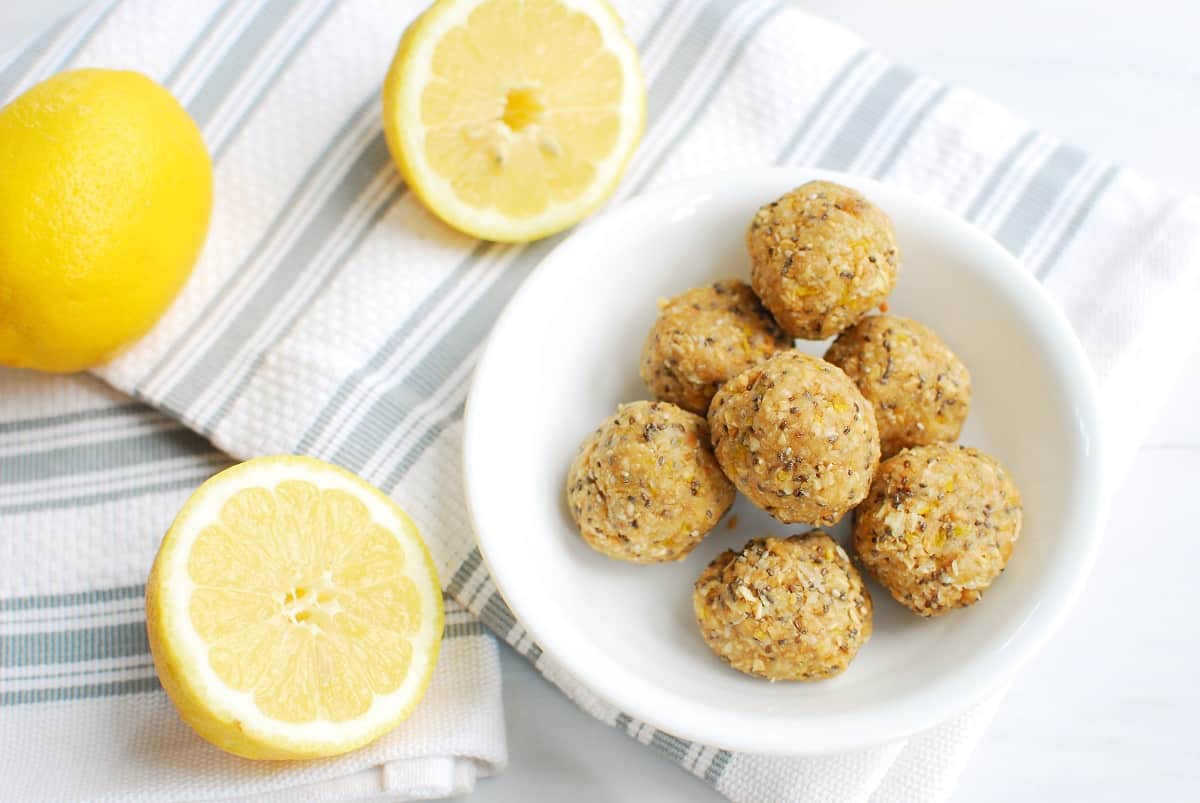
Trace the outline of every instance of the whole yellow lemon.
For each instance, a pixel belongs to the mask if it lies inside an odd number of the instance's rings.
[[[58,372],[77,371],[106,361],[152,328],[184,284],[201,251],[211,216],[213,185],[211,161],[197,126],[178,102],[160,85],[136,72],[84,68],[63,73],[38,84],[0,110],[0,364]]]

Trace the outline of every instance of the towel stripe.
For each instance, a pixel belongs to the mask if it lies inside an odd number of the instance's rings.
[[[762,27],[780,8],[779,4],[773,3],[759,9],[744,23],[745,27],[728,53],[720,61],[714,60],[719,78],[707,86],[698,103],[694,103],[691,113],[682,124],[676,126],[674,135],[662,149],[657,159],[651,163],[646,162],[645,173],[639,181],[629,181],[627,185],[633,188],[628,194],[635,194],[642,191],[659,171],[665,162],[678,148],[680,144],[693,129],[696,123],[710,108],[715,97],[724,86],[729,75],[743,55],[750,40],[761,31]]]
[[[863,49],[855,53],[835,75],[813,102],[793,133],[776,157],[775,162],[779,164],[787,164],[799,147],[804,137],[814,126],[818,118],[829,108],[834,97],[841,93],[853,75],[869,61],[870,51]]]
[[[1018,160],[1031,146],[1036,138],[1036,132],[1030,130],[1018,139],[1010,149],[993,168],[976,196],[969,205],[964,216],[969,220],[977,222],[994,194],[998,191],[1001,184]]]
[[[58,65],[47,72],[45,77],[55,74],[62,69],[62,65],[68,64],[74,61],[80,53],[97,34],[119,6],[119,0],[109,0],[105,2],[96,4],[92,9],[95,13],[85,27],[80,38],[69,48],[65,52]]]
[[[109,10],[104,5],[94,4],[87,6],[68,18],[61,32],[33,61],[28,70],[15,85],[12,90],[14,95],[22,93],[60,71],[76,53],[82,49],[98,27],[100,21],[106,18]]]
[[[207,453],[166,459],[156,462],[132,466],[117,472],[102,470],[44,481],[6,485],[0,501],[0,513],[13,514],[81,507],[128,500],[147,495],[165,493],[182,488],[193,488],[215,473],[229,466],[230,458],[214,449]]]
[[[983,205],[974,221],[976,225],[993,235],[1003,224],[1016,199],[1020,194],[1020,189],[1038,170],[1053,153],[1058,143],[1050,137],[1042,134],[1036,134],[1027,148],[1017,155],[1008,169],[1001,177],[990,197]]]
[[[373,400],[363,414],[363,424],[351,431],[332,457],[335,462],[357,471],[365,467],[370,456],[381,449],[386,450],[404,434],[401,425],[415,405],[437,391],[446,377],[455,369],[466,364],[468,355],[476,349],[509,299],[535,265],[561,241],[562,235],[540,241],[520,250],[508,265],[497,282],[468,309],[460,311],[456,325],[448,329],[444,337],[426,351],[425,356],[406,374],[393,377],[389,388]],[[382,421],[391,434],[381,442],[373,437],[372,430]]]
[[[298,13],[304,7],[290,0],[268,0],[259,5],[258,11],[248,22],[228,48],[223,57],[211,70],[204,81],[188,98],[186,104],[189,113],[201,129],[205,130],[222,102],[230,93],[233,87],[248,76],[248,68],[267,44],[293,13]]]
[[[155,675],[144,678],[57,688],[35,689],[11,691],[0,691],[0,707],[40,703],[53,703],[160,691],[161,687]]]
[[[1100,179],[1092,188],[1084,201],[1075,212],[1057,240],[1040,263],[1034,267],[1035,274],[1040,280],[1045,281],[1055,266],[1060,264],[1062,254],[1073,240],[1106,191],[1110,188],[1120,172],[1115,166],[1109,166],[1104,171]]]
[[[39,610],[62,607],[97,604],[142,597],[144,593],[144,585],[126,585],[111,588],[78,592],[38,595],[0,599],[0,612]]]
[[[896,137],[893,146],[871,174],[878,179],[883,179],[888,175],[926,120],[948,95],[948,89],[944,86],[940,86],[931,94],[911,118],[907,122],[904,127]]]
[[[643,54],[654,49],[655,43],[658,37],[667,26],[668,22],[677,8],[677,4],[668,2],[663,5],[658,14],[639,43],[639,53]],[[645,66],[643,55],[643,68]]]
[[[254,81],[244,82],[245,91],[241,92],[237,103],[227,102],[213,120],[210,146],[214,162],[219,163],[227,150],[237,139],[245,126],[254,116],[265,97],[306,46],[338,8],[336,0],[327,0],[315,6],[315,12],[302,17],[298,33],[273,55],[265,55],[256,62],[253,72]]]
[[[916,81],[916,74],[903,67],[893,66],[883,73],[863,98],[843,127],[843,134],[835,138],[823,155],[818,159],[818,163],[829,169],[846,170],[855,160],[870,138],[878,130],[878,125],[902,93]]]
[[[12,432],[26,432],[57,427],[78,422],[115,418],[122,422],[130,416],[160,416],[156,412],[142,404],[134,402],[102,408],[93,408],[50,416],[0,421],[0,436]]]
[[[59,40],[68,31],[76,16],[68,16],[47,30],[31,42],[17,58],[8,65],[0,75],[0,106],[5,105],[22,92],[26,84],[24,80],[37,63]]]
[[[122,675],[131,676],[143,676],[154,672],[153,664],[147,655],[138,655],[84,662],[86,668],[78,668],[80,664],[70,664],[58,665],[51,669],[35,666],[29,667],[24,671],[9,669],[6,678],[6,683],[11,686],[20,685],[27,689],[34,688],[45,688],[67,679],[76,678],[86,678],[90,681]]]
[[[241,0],[232,0],[212,28],[207,39],[203,40],[192,52],[191,58],[173,75],[173,80],[165,84],[186,108],[210,74],[219,67],[221,60],[227,56],[232,45],[255,16],[258,3]]]
[[[214,9],[209,18],[189,44],[184,50],[178,61],[167,72],[162,81],[163,85],[173,91],[177,91],[178,87],[190,65],[197,60],[204,51],[211,46],[217,31],[221,29],[230,15],[233,7],[227,0],[223,0]]]
[[[253,12],[253,7],[241,0],[222,0],[200,33],[185,50],[180,60],[168,73],[163,83],[185,106],[194,93],[197,84],[201,83]]]
[[[144,621],[84,629],[54,631],[12,635],[0,635],[0,667],[43,666],[101,659],[108,659],[148,654],[149,650]]]
[[[143,606],[142,599],[120,601],[107,605],[89,606],[80,610],[50,608],[40,612],[18,612],[0,613],[0,631],[7,633],[30,632],[50,626],[63,625],[70,623],[94,623],[93,620],[124,620],[141,615]]]
[[[887,62],[876,53],[868,52],[863,60],[838,76],[836,90],[823,97],[820,106],[814,104],[801,121],[775,161],[781,164],[809,163],[815,159],[817,154],[836,138],[835,132],[849,117],[855,104],[888,67]]]
[[[704,780],[708,783],[715,786],[729,766],[733,755],[730,751],[725,750],[721,750],[714,755],[713,759],[704,774]]]
[[[46,451],[53,448],[76,447],[82,444],[114,440],[137,433],[147,433],[183,429],[181,423],[144,406],[140,411],[113,418],[98,417],[29,430],[0,434],[0,457]]]
[[[214,449],[207,440],[186,428],[177,425],[174,430],[138,434],[119,440],[83,444],[78,447],[61,447],[13,456],[0,457],[0,473],[6,485],[51,479],[71,475],[101,471],[113,471],[129,466],[183,456],[210,454]]]
[[[1060,144],[1026,186],[1020,201],[1013,206],[1009,214],[994,234],[997,239],[1015,254],[1019,254],[1029,240],[1036,227],[1045,221],[1054,199],[1069,180],[1084,164],[1085,154],[1076,148]]]

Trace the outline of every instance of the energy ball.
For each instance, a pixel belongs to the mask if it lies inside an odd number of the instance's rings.
[[[850,379],[835,365],[791,349],[778,354],[730,379],[715,395],[708,414],[716,458],[735,486],[753,502],[782,522],[832,525],[865,497],[880,457],[879,437],[871,406]]]
[[[921,616],[930,617],[976,602],[1005,567],[1020,532],[1022,509],[1019,493],[1008,473],[995,458],[970,447],[936,444],[906,449],[881,464],[866,501],[856,510],[852,544],[863,567],[887,589],[895,599]]]
[[[906,447],[957,440],[970,407],[971,385],[969,372],[947,345],[928,327],[905,317],[881,315],[865,318],[840,334],[825,354],[825,359],[841,368],[855,383],[873,408],[880,435],[882,456],[886,459]]]
[[[829,535],[817,530],[783,539],[769,537],[750,540],[739,553],[727,551],[715,557],[694,585],[693,605],[703,638],[717,655],[740,672],[773,680],[820,680],[842,673],[871,634],[873,609],[869,592],[843,549]]]
[[[568,472],[567,491],[568,506],[584,541],[599,552],[617,559],[641,563],[676,561],[686,556],[731,506],[736,492],[717,464],[710,447],[708,427],[704,419],[668,403],[641,401],[623,405],[584,441]]]
[[[740,280],[730,279],[690,290],[660,304],[660,314],[648,336],[643,349],[640,371],[642,379],[657,398],[703,415],[719,386],[744,369],[791,345],[791,340],[783,333],[749,286]]]
[[[853,324],[885,300],[894,287],[900,260],[891,219],[881,210],[853,189],[825,181],[810,181],[757,211],[746,234],[753,289],[786,332],[797,338],[823,340]]]

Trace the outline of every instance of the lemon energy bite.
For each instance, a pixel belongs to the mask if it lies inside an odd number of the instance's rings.
[[[703,637],[713,652],[740,672],[773,680],[819,680],[842,673],[871,634],[873,609],[869,593],[844,550],[829,535],[817,530],[783,539],[769,537],[750,540],[740,552],[727,551],[715,557],[694,585],[693,607]]]
[[[642,379],[655,396],[692,412],[704,414],[719,386],[734,375],[791,344],[790,340],[778,326],[748,285],[736,279],[729,279],[689,290],[660,304],[660,314],[644,343],[640,371]]]
[[[827,181],[812,181],[801,186],[757,210],[746,233],[753,288],[784,330],[796,338],[823,340],[853,324],[886,299],[894,286],[900,261],[891,218],[855,190]]]
[[[880,436],[882,454],[885,459],[905,447],[957,440],[968,413],[971,395],[971,382],[968,370],[944,342],[929,328],[913,320],[897,316],[880,315],[867,317],[840,334],[825,354],[825,359],[843,369],[873,406]]]
[[[842,371],[826,361],[789,349],[743,372],[722,386],[714,398],[708,414],[716,458],[734,485],[754,503],[782,522],[832,525],[865,497],[881,453],[872,407]]]
[[[880,464],[867,500],[856,510],[852,542],[862,566],[884,586],[896,600],[922,616],[934,616],[975,603],[1006,566],[1020,532],[1022,513],[1021,498],[1011,477],[995,458],[970,447],[936,444],[907,449]]]
[[[736,492],[717,464],[710,447],[708,427],[704,419],[668,403],[641,401],[623,405],[584,441],[567,474],[567,503],[585,542],[608,557],[642,563],[674,561],[686,556],[731,506]]]

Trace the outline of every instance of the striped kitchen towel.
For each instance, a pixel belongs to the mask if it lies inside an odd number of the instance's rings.
[[[0,374],[0,683],[0,800],[192,800],[250,796],[257,800],[281,790],[296,790],[300,799],[355,799],[398,792],[439,797],[469,792],[477,776],[489,774],[505,762],[497,646],[474,615],[447,599],[445,639],[437,674],[421,707],[400,729],[362,751],[331,761],[265,766],[229,756],[203,742],[184,725],[160,689],[149,654],[143,610],[144,582],[160,537],[194,487],[232,460],[177,421],[89,377],[55,377],[8,370]]]
[[[216,161],[217,206],[206,251],[185,291],[151,335],[97,374],[136,403],[87,379],[1,374],[0,486],[0,774],[25,797],[115,797],[125,792],[160,800],[247,795],[290,789],[307,798],[449,793],[502,761],[494,656],[472,629],[472,615],[524,655],[585,709],[740,801],[924,801],[945,798],[998,699],[905,742],[836,757],[783,759],[737,754],[685,741],[629,718],[579,685],[530,639],[502,602],[475,548],[459,487],[458,451],[465,391],[483,337],[524,276],[562,237],[520,247],[480,243],[441,226],[407,190],[390,164],[380,127],[377,91],[399,34],[423,3],[386,0],[166,3],[126,0],[92,5],[0,64],[0,100],[69,65],[140,69],[166,84],[197,119]],[[648,128],[617,199],[682,177],[771,163],[810,164],[868,175],[904,187],[973,221],[1018,255],[1063,306],[1085,345],[1103,389],[1114,474],[1129,460],[1192,338],[1185,313],[1200,287],[1200,202],[1168,193],[1031,127],[991,103],[891,63],[851,33],[773,0],[626,0],[616,3],[641,51],[649,90]],[[359,755],[278,770],[225,760],[180,729],[146,670],[136,591],[172,507],[225,457],[299,451],[334,460],[381,486],[411,512],[429,541],[450,598],[460,603],[463,657],[441,660],[432,697],[403,729]]]

